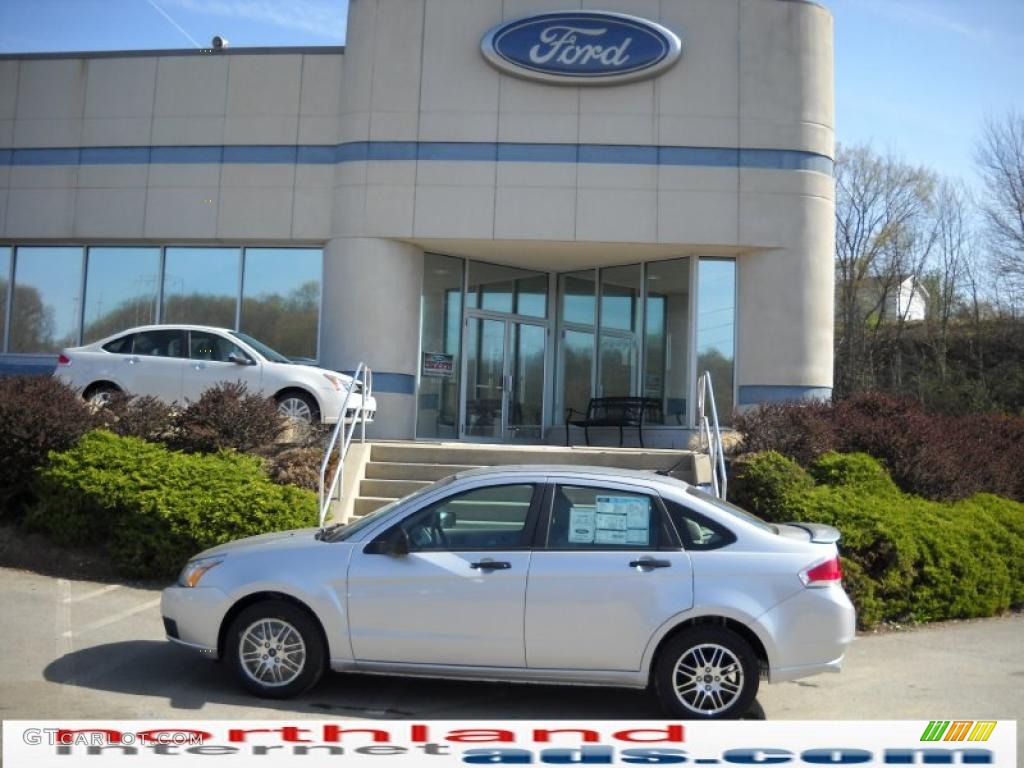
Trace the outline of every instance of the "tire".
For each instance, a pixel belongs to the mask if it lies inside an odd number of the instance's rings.
[[[100,383],[91,385],[87,388],[83,394],[83,398],[91,405],[98,407],[105,406],[110,395],[121,391],[113,384]]]
[[[243,687],[262,698],[283,699],[299,695],[317,683],[324,671],[326,664],[326,650],[320,629],[307,611],[291,603],[280,600],[269,600],[245,608],[231,624],[225,642],[225,657]]]
[[[296,423],[311,426],[320,423],[320,413],[316,401],[308,394],[292,390],[283,393],[277,396],[278,413]]]
[[[682,632],[670,640],[659,655],[654,672],[654,686],[661,705],[670,716],[691,719],[735,719],[743,717],[750,709],[759,687],[759,662],[748,642],[731,630],[716,626],[699,626]]]

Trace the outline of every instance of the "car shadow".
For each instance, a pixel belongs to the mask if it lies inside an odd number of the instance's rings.
[[[664,719],[663,713],[650,692],[623,689],[456,681],[378,676],[330,672],[307,694],[283,701],[256,698],[240,688],[225,664],[197,658],[195,653],[167,642],[142,640],[92,646],[65,655],[48,664],[43,673],[47,681],[94,690],[165,698],[173,710],[198,710],[209,704],[235,706],[271,712],[307,713],[311,715],[395,719],[415,718],[436,719]],[[747,719],[764,719],[764,712],[756,701]]]

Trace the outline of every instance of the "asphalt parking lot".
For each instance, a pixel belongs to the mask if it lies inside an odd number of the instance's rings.
[[[641,691],[433,681],[332,674],[302,698],[281,702],[254,699],[241,693],[223,665],[210,662],[163,640],[158,590],[63,579],[10,569],[0,569],[0,648],[0,718],[273,718],[280,717],[480,719],[558,718],[641,719],[662,717],[652,699]],[[843,673],[776,685],[763,685],[757,698],[768,719],[1024,719],[1024,615],[957,623],[860,637],[851,650]]]

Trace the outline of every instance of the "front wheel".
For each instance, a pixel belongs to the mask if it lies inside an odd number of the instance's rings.
[[[320,422],[320,414],[316,402],[308,394],[293,391],[284,393],[277,398],[277,412],[294,423],[308,426]]]
[[[654,674],[654,684],[659,699],[665,711],[673,717],[700,719],[731,719],[743,717],[751,706],[759,686],[759,662],[749,644],[740,636],[726,628],[707,626],[688,629],[671,640],[659,655]]]
[[[244,687],[261,697],[279,699],[292,697],[306,691],[318,681],[324,671],[326,654],[323,640],[318,627],[306,611],[288,602],[272,600],[259,603],[245,609],[236,617],[229,630],[225,646],[225,654],[231,667]]]

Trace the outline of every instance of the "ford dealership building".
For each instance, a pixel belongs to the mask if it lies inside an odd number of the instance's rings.
[[[832,18],[816,3],[790,0],[351,0],[346,47],[6,55],[0,61],[0,371],[49,370],[60,348],[93,341],[127,327],[153,322],[192,322],[244,329],[287,354],[346,371],[364,361],[375,371],[376,436],[560,443],[567,408],[583,409],[594,396],[645,396],[658,401],[649,443],[679,446],[694,423],[697,375],[711,370],[720,412],[760,402],[828,396],[831,392],[834,210]]]

